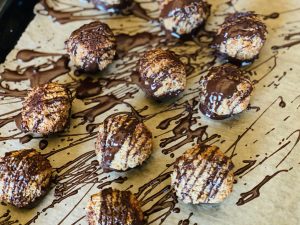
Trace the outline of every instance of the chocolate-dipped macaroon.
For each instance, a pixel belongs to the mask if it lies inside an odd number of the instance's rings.
[[[176,161],[174,165],[174,170],[171,176],[171,182],[175,190],[177,197],[185,203],[199,204],[202,203],[220,203],[232,192],[234,179],[233,174],[233,164],[229,158],[225,156],[223,152],[218,147],[214,146],[197,145],[188,150],[180,157]]]
[[[103,23],[99,21],[95,21],[88,24],[83,25],[78,29],[74,31],[66,42],[67,51],[73,64],[80,70],[87,72],[92,73],[103,70],[105,68],[111,63],[116,53],[116,40],[114,35],[112,31],[107,24]]]
[[[144,216],[139,203],[135,196],[129,191],[122,191],[110,188],[106,188],[100,192],[92,195],[90,199],[86,208],[88,224],[91,225],[111,225],[115,224],[126,225],[144,225],[145,221]]]
[[[139,73],[141,86],[148,96],[152,97],[156,100],[165,100],[169,98],[176,97],[185,90],[186,84],[186,72],[184,64],[179,59],[174,52],[168,50],[158,49],[154,49],[146,52],[140,58],[137,65],[137,72]]]
[[[125,9],[131,6],[133,2],[133,0],[90,0],[97,8],[104,11],[118,13],[124,9]]]
[[[134,116],[130,114],[120,114],[116,115],[113,115],[104,120],[104,122],[100,125],[96,145],[96,154],[100,163],[101,167],[106,171],[124,171],[136,167],[140,165],[149,157],[152,152],[152,135],[145,125],[141,122]]]
[[[266,40],[267,31],[266,26],[253,12],[239,12],[230,15],[226,18],[224,22],[219,29],[213,42],[213,47],[218,51],[220,55],[227,57],[229,60],[237,62],[250,62],[257,58],[261,49],[263,46]]]
[[[63,86],[59,84],[55,83],[49,83],[38,87],[29,92],[28,95],[23,103],[23,107],[21,113],[21,127],[24,132],[31,132],[46,135],[63,131],[68,123],[71,109],[72,101],[72,97],[70,91]]]
[[[52,168],[48,160],[35,150],[31,149],[32,150],[23,150],[8,152],[4,154],[6,155],[0,158],[0,201],[13,205],[20,208],[25,207],[32,207],[36,201],[46,194],[49,189],[52,171]]]
[[[169,31],[173,32],[179,35],[189,34],[204,24],[210,13],[210,5],[204,0],[180,0],[182,1],[174,0],[162,0],[161,3],[161,11],[160,18],[164,27]]]
[[[209,118],[219,120],[224,119],[236,114],[240,113],[248,107],[250,101],[250,97],[253,90],[253,86],[250,80],[247,76],[243,75],[241,70],[233,65],[227,64],[211,68],[207,76],[206,76],[200,80],[200,111]]]

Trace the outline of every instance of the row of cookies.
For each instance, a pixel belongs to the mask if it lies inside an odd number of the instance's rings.
[[[216,146],[201,146],[197,145],[178,158],[175,164],[171,182],[178,197],[187,203],[212,203],[222,201],[232,191],[233,177],[232,173],[233,163]],[[96,147],[97,156],[102,168],[106,170],[124,171],[142,164],[150,155],[152,151],[152,137],[151,133],[140,120],[131,114],[119,114],[107,118],[100,126]],[[6,153],[0,160],[0,200],[19,207],[25,207],[31,205],[46,193],[50,185],[52,169],[48,160],[35,150],[24,150]],[[229,64],[211,68],[207,76],[200,81],[200,111],[210,118],[217,119],[222,119],[243,111],[248,105],[253,87],[250,80],[235,66]],[[32,132],[46,135],[63,131],[68,123],[72,100],[70,92],[64,86],[52,83],[31,90],[23,104],[22,115],[22,129],[26,132]],[[168,50],[154,49],[144,53],[138,62],[137,67],[143,89],[152,98],[159,100],[177,96],[186,89],[186,73],[184,65],[175,53]],[[94,72],[102,70],[112,62],[116,53],[116,41],[112,31],[106,24],[97,21],[85,25],[74,31],[66,42],[67,50],[74,65],[85,72]],[[241,61],[250,61],[256,58],[265,40],[266,28],[253,13],[236,13],[226,18],[215,38],[213,46],[217,49],[219,53],[224,54],[230,59]],[[129,191],[123,192],[111,189],[106,189],[101,192],[92,196],[87,208],[87,214],[90,224],[99,224],[99,218],[111,217],[111,210],[117,210],[115,215],[120,215],[120,221],[125,218],[135,221],[128,224],[140,224],[144,219],[137,200]],[[209,7],[205,1],[188,1],[187,5],[179,6],[174,3],[180,1],[170,1],[166,4],[162,4],[163,23],[166,28],[180,34],[189,33],[205,21]],[[196,12],[201,20],[195,28],[191,25],[196,17],[188,17],[177,12],[180,7],[189,12]],[[186,10],[190,7],[197,10]],[[183,22],[177,22],[184,18]]]

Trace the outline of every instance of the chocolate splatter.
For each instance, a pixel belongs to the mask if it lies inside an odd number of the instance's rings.
[[[271,175],[267,175],[261,182],[252,189],[250,191],[243,193],[240,194],[241,197],[236,204],[239,206],[243,205],[251,201],[260,196],[260,189],[268,182],[273,178],[279,174],[283,172],[288,172],[288,170],[280,170]]]

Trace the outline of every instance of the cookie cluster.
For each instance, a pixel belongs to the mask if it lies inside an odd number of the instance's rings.
[[[178,198],[185,203],[197,204],[202,203],[218,203],[226,199],[233,189],[233,162],[217,146],[197,145],[187,151],[176,160],[171,178],[171,183]],[[107,117],[99,126],[95,149],[100,166],[105,172],[115,171],[122,172],[142,165],[151,155],[153,147],[151,131],[146,127],[141,118],[132,113],[117,113]],[[20,208],[30,206],[44,196],[50,186],[51,180],[52,168],[48,160],[35,150],[10,151],[0,158],[0,200]],[[206,76],[201,79],[199,85],[199,110],[206,116],[212,119],[222,120],[228,118],[245,110],[249,104],[253,88],[252,82],[237,65],[226,64],[210,68]],[[21,127],[24,132],[29,132],[41,135],[49,135],[64,131],[68,124],[72,103],[72,97],[68,88],[56,83],[48,83],[30,90],[23,104],[21,115]],[[140,86],[149,97],[158,101],[173,99],[179,96],[185,91],[187,84],[187,74],[184,63],[180,60],[180,56],[171,50],[156,48],[142,53],[136,66]],[[265,26],[253,12],[238,13],[228,16],[218,30],[212,45],[220,55],[225,56],[229,62],[249,62],[257,58],[266,38],[267,31]],[[117,42],[112,30],[107,24],[99,21],[94,21],[79,28],[73,32],[65,43],[72,64],[78,69],[87,73],[102,71],[112,63],[116,53]],[[108,188],[91,196],[86,209],[89,224],[127,224],[138,225],[146,223],[140,204],[134,195],[129,191],[121,191],[116,189]],[[210,14],[210,5],[204,0],[162,0],[160,6],[160,20],[164,28],[169,32],[176,33],[179,37],[183,35],[192,34],[204,25]],[[102,10],[117,12],[128,7],[132,4],[132,0],[90,0],[96,7]]]

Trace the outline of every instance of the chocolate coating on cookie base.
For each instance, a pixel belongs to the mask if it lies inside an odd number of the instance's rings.
[[[102,70],[110,64],[114,58],[116,51],[116,40],[114,35],[112,31],[107,24],[103,23],[99,21],[95,21],[88,24],[83,25],[78,29],[72,32],[69,38],[66,42],[66,47],[68,52],[70,56],[71,62],[81,71],[90,73],[94,73]]]
[[[207,13],[211,12],[210,11],[210,5],[204,1],[194,0],[179,0],[181,1],[175,0],[171,0],[166,4],[164,5],[161,11],[160,17],[165,18],[166,18],[172,14],[173,14],[176,9],[182,9],[187,6],[191,5],[193,3],[201,3],[203,10]]]
[[[239,12],[235,13],[230,15],[231,16],[226,17],[224,23],[222,24],[222,28],[221,32],[217,35],[214,41],[215,44],[219,44],[223,42],[225,40],[229,38],[240,36],[250,37],[254,35],[258,35],[262,40],[266,40],[266,26],[263,22],[259,21],[256,19],[257,15],[255,13],[251,12]]]
[[[0,200],[13,205],[20,208],[26,207],[30,207],[34,206],[39,199],[46,194],[49,189],[52,170],[52,168],[48,160],[46,159],[39,153],[35,150],[31,149],[30,150],[26,150],[7,152],[4,157],[0,157]]]
[[[154,49],[146,52],[140,58],[137,65],[137,70],[139,74],[140,84],[145,93],[149,96],[155,100],[159,101],[163,101],[171,98],[176,97],[185,90],[186,82],[186,73],[184,65],[179,59],[174,52],[168,50],[158,49]]]
[[[171,32],[173,36],[186,39],[190,35],[195,34],[204,24],[210,14],[210,5],[204,0],[193,0],[195,1],[189,0],[180,1],[174,0],[164,0],[161,4],[161,10],[160,19],[164,28],[167,32]]]
[[[62,85],[55,83],[49,83],[42,86],[35,88],[29,92],[27,97],[23,103],[23,106],[21,114],[21,127],[24,132],[30,132],[47,135],[63,131],[67,125],[69,121],[69,117],[71,109],[72,101],[72,97],[70,91]]]
[[[213,42],[212,47],[216,49],[223,58],[226,56],[229,61],[234,63],[241,64],[244,62],[244,64],[249,63],[257,58],[260,50],[266,40],[266,36],[267,32],[266,26],[263,22],[258,19],[257,15],[252,12],[238,12],[228,16],[223,23],[217,33]]]
[[[123,191],[115,190],[111,188],[108,188],[103,190],[99,193],[92,195],[87,207],[87,218],[90,225],[108,225],[112,224],[133,225],[144,225],[145,221],[143,213],[141,209],[138,201],[134,195],[129,191]]]
[[[179,199],[186,203],[198,204],[201,203],[217,203],[221,202],[231,193],[233,185],[233,174],[232,170],[234,166],[230,159],[224,155],[218,147],[214,146],[195,145],[192,149],[187,150],[184,154],[177,159],[174,165],[174,170],[171,178],[172,184]]]
[[[137,118],[130,114],[121,114],[108,117],[100,126],[99,132],[96,145],[96,153],[100,162],[102,169],[107,172],[115,170],[118,171],[123,171],[137,166],[142,164],[150,155],[152,150],[152,135],[145,125],[137,119]]]
[[[250,81],[247,77],[243,75],[241,70],[236,67],[232,65],[223,65],[221,66],[211,68],[207,76],[204,79],[205,89],[199,94],[205,96],[204,101],[200,101],[199,108],[202,113],[208,117],[212,119],[219,120],[225,119],[231,117],[234,113],[232,108],[231,112],[227,114],[220,114],[214,113],[221,107],[231,107],[227,105],[222,105],[224,100],[228,100],[234,97],[239,100],[235,103],[235,107],[242,103],[245,99],[249,97],[253,89],[252,85]],[[238,90],[238,86],[247,84],[246,91]]]

